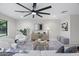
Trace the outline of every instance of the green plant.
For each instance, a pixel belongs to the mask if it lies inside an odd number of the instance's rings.
[[[24,30],[20,29],[20,32],[24,35],[26,36],[27,34],[27,29],[22,29]]]

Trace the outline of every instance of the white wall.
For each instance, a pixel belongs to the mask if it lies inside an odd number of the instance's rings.
[[[14,19],[1,14],[0,15],[0,19],[7,20],[8,22],[8,31],[7,29],[8,33],[8,36],[4,37],[6,36],[2,37],[0,37],[0,48],[6,48],[10,46],[11,46],[12,43],[14,43],[14,40],[16,32],[16,20]]]
[[[71,31],[70,30],[71,33],[70,38],[71,36],[70,43],[73,44],[79,44],[79,15],[72,15],[70,16],[71,22],[70,20],[71,24],[71,29],[70,27]]]
[[[49,20],[45,22],[44,25],[44,29],[45,31],[49,31],[49,37],[50,41],[53,40],[51,41],[55,41],[60,34],[60,21],[58,20],[51,20],[53,21],[50,20],[49,22]]]

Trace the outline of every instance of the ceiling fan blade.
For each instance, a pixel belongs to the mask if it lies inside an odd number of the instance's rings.
[[[27,16],[33,13],[29,13],[29,14],[24,15],[25,18]]]
[[[19,3],[15,3],[20,6],[21,6],[26,9],[30,11],[32,10],[28,8]]]
[[[42,11],[53,7],[49,6],[47,7],[36,10],[37,11]]]
[[[32,8],[33,6],[33,10],[35,10],[37,4],[35,3],[34,2]]]
[[[40,17],[44,17],[42,16],[37,13],[37,15]]]
[[[37,13],[41,14],[50,15],[50,13],[40,12]]]
[[[33,19],[35,16],[36,15],[33,15]]]
[[[16,12],[27,13],[25,12],[29,13],[31,11],[19,11],[15,10],[15,12]]]

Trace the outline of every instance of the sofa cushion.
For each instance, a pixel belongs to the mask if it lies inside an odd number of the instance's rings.
[[[71,47],[65,50],[65,53],[76,53],[77,52],[77,48],[78,47],[75,46]]]
[[[57,51],[56,53],[64,53],[64,46],[61,46]]]
[[[16,52],[0,52],[0,56],[13,56],[15,53]]]

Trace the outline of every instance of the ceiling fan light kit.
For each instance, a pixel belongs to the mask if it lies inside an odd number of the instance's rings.
[[[20,12],[20,13],[28,13],[28,14],[24,15],[25,18],[27,16],[32,14],[33,15],[33,19],[36,14],[38,16],[42,18],[43,16],[42,15],[50,15],[50,13],[46,13],[46,12],[40,12],[47,9],[52,8],[51,6],[49,6],[36,10],[37,3],[33,3],[33,6],[32,7],[34,8],[32,10],[26,7],[27,7],[19,3],[16,3],[18,5],[26,9],[26,11],[18,11],[18,10],[15,10],[15,12]],[[41,15],[41,14],[43,14]],[[27,11],[28,10],[28,11]]]
[[[34,12],[31,13],[34,15],[36,15],[36,13]]]

